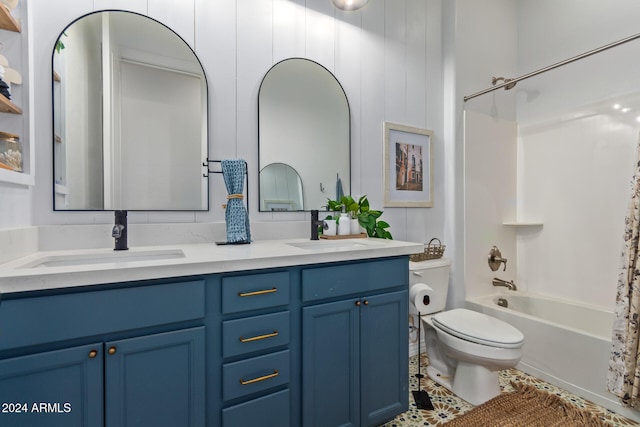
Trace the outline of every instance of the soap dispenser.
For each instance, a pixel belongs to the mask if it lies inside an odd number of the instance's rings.
[[[340,215],[338,226],[338,235],[347,235],[351,234],[351,229],[350,218],[346,212],[346,207],[344,204],[342,207],[342,211]]]

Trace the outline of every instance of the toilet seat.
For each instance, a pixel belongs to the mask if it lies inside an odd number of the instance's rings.
[[[490,346],[504,348],[518,348],[522,346],[524,340],[524,336],[518,329],[499,319],[477,312],[465,309],[454,309],[452,310],[438,313],[431,318],[433,325],[441,330],[461,339],[475,343]]]

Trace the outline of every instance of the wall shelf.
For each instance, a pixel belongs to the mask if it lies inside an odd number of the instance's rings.
[[[21,33],[21,26],[19,22],[13,16],[10,12],[4,5],[0,5],[0,29]]]
[[[16,114],[22,114],[22,109],[15,104],[7,98],[4,95],[0,94],[0,112]],[[0,9],[1,11],[1,6]]]
[[[508,226],[542,226],[544,222],[540,221],[523,221],[517,220],[519,221],[505,221],[504,220],[503,225]]]
[[[9,183],[30,186],[34,186],[35,182],[33,175],[27,174],[23,172],[18,172],[4,169],[0,168],[0,182],[5,182]]]

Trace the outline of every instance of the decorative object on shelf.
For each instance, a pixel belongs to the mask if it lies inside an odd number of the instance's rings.
[[[432,131],[393,123],[384,122],[384,207],[433,207],[432,182]]]
[[[17,6],[17,0],[0,0],[4,4],[0,8],[0,29],[3,29],[14,32],[21,32],[21,26],[19,22],[10,12]]]
[[[0,55],[0,94],[4,95],[7,99],[11,99],[11,84],[22,84],[22,77],[20,73],[14,69],[9,67],[9,63],[7,59],[4,55]]]
[[[16,8],[19,1],[20,0],[1,0],[2,4],[10,11],[14,10]]]
[[[1,65],[0,68],[0,93],[8,99],[10,100],[11,99],[11,95],[10,88],[9,84],[5,82],[3,78],[3,73],[4,69]]]
[[[22,145],[18,135],[16,135],[4,132],[0,132],[0,168],[12,170],[18,172],[22,172],[23,168],[22,159]]]
[[[359,225],[365,229],[366,233],[369,237],[373,237],[387,239],[393,239],[391,233],[387,230],[390,226],[387,222],[379,219],[383,212],[378,210],[374,210],[370,209],[369,201],[366,195],[360,197],[357,202],[351,195],[346,195],[337,200],[328,199],[328,207],[329,211],[341,211],[344,205],[345,211],[349,214],[351,218],[357,218]],[[352,235],[356,234],[351,231]]]
[[[437,238],[432,238],[426,245],[422,253],[414,254],[410,254],[410,261],[417,262],[434,259],[438,259],[442,257],[444,253],[445,249],[445,245],[442,245],[441,241]]]

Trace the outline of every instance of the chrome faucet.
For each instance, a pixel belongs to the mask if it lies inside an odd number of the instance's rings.
[[[507,281],[494,277],[492,281],[493,286],[500,286],[508,288],[509,290],[513,290],[513,291],[517,290],[516,284],[515,284],[513,280],[509,281]]]
[[[114,250],[128,250],[127,235],[127,210],[114,210],[115,224],[112,230],[112,236],[115,240]]]
[[[318,226],[322,226],[324,230],[328,229],[328,226],[324,220],[319,220],[319,210],[311,210],[311,235],[310,240],[319,240]]]

